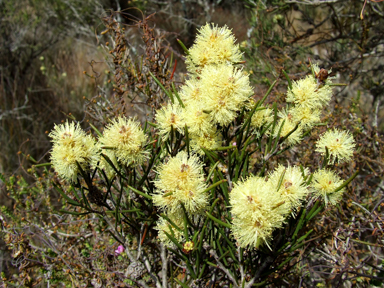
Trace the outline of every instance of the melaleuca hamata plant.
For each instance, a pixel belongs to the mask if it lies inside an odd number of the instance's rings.
[[[140,123],[123,115],[111,120],[102,133],[92,126],[98,136],[98,142],[85,135],[76,123],[58,125],[50,135],[53,139],[52,165],[62,179],[73,186],[62,193],[74,208],[67,213],[93,213],[109,224],[108,232],[124,247],[128,263],[139,265],[150,277],[145,281],[137,275],[125,274],[130,281],[142,286],[171,287],[175,281],[182,287],[200,287],[209,279],[216,276],[233,287],[250,287],[254,284],[273,283],[276,278],[272,274],[284,267],[313,232],[314,217],[326,207],[331,210],[340,201],[346,186],[356,175],[344,182],[337,174],[336,163],[351,162],[355,143],[350,132],[334,129],[322,134],[313,155],[318,158],[318,167],[302,167],[299,155],[291,154],[296,145],[305,145],[303,140],[321,124],[322,115],[332,98],[332,77],[324,77],[328,72],[314,64],[310,64],[311,74],[293,82],[287,78],[288,86],[284,105],[280,108],[276,103],[268,104],[267,97],[275,91],[276,80],[263,97],[255,96],[249,80],[249,75],[242,67],[242,56],[233,34],[228,28],[207,24],[200,29],[196,41],[190,49],[185,48],[188,78],[178,89],[172,84],[172,91],[166,89],[152,73],[152,78],[169,98],[168,102],[155,112],[153,122]],[[176,272],[180,266],[185,272],[182,277]]]

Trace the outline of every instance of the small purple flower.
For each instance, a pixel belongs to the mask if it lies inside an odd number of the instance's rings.
[[[232,145],[235,146],[238,144],[235,142],[234,141]]]
[[[119,245],[117,249],[115,250],[115,254],[116,256],[124,252],[125,249],[124,248],[122,245]]]

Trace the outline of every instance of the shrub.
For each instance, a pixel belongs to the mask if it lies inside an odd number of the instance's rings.
[[[159,47],[140,69],[124,49],[127,45],[119,24],[110,18],[107,23],[117,38],[110,56],[116,69],[115,99],[124,100],[126,91],[137,93],[138,97],[151,99],[155,122],[147,120],[141,125],[137,119],[127,117],[123,108],[113,105],[91,126],[98,139],[97,143],[76,124],[61,124],[50,133],[53,144],[51,163],[37,165],[30,170],[38,180],[31,190],[22,178],[3,179],[15,204],[15,211],[4,209],[3,233],[14,260],[22,272],[17,279],[4,275],[3,281],[25,286],[45,282],[68,285],[167,287],[177,285],[181,287],[202,287],[207,284],[240,287],[278,285],[299,279],[311,285],[318,283],[295,264],[317,261],[312,255],[320,252],[315,248],[320,239],[326,242],[334,224],[330,220],[352,202],[342,201],[349,184],[359,174],[354,163],[361,157],[353,153],[361,145],[362,127],[353,117],[345,126],[356,125],[348,132],[333,123],[334,119],[327,111],[335,84],[325,69],[309,62],[309,75],[293,82],[287,77],[276,79],[261,98],[252,94],[249,77],[238,58],[239,48],[228,28],[206,24],[191,49],[185,51],[188,63],[189,77],[179,89],[175,87],[164,60],[155,55],[163,55]],[[49,202],[49,193],[53,189],[62,196],[61,215],[52,210],[36,213],[39,198]],[[377,270],[362,273],[351,265],[343,273],[358,273],[362,276],[379,279]],[[266,101],[283,93],[277,82],[286,82],[287,96],[284,101]],[[150,45],[155,45],[157,38],[146,38],[151,30],[144,24],[144,39],[151,39]],[[102,99],[92,110],[95,116],[107,99]],[[126,79],[132,79],[149,86],[144,90]],[[102,130],[106,117],[111,123]],[[356,243],[367,245],[372,244],[358,239]],[[162,97],[151,94],[160,89]],[[337,120],[344,111],[335,111]],[[52,164],[56,174],[47,169]],[[24,219],[18,219],[18,213],[25,215]],[[355,203],[361,210],[364,204]],[[54,206],[47,202],[46,207]]]

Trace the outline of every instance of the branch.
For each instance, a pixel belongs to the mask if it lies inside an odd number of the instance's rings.
[[[142,287],[146,288],[150,288],[150,286],[148,286],[143,280],[139,280],[135,282],[140,283],[138,284],[142,285]]]
[[[218,268],[220,268],[227,276],[232,282],[234,284],[234,288],[239,288],[239,287],[235,279],[230,273],[224,266],[220,261],[218,256],[214,250],[212,248],[209,252],[211,256],[213,256],[215,258]]]
[[[241,248],[239,245],[237,250],[238,254],[238,259],[240,268],[241,282],[239,283],[243,283],[244,279],[244,268],[242,264],[241,257],[242,256],[241,253]]]
[[[148,259],[144,253],[143,253],[142,257],[141,257],[148,272],[150,276],[154,281],[156,285],[156,288],[165,288],[167,287],[162,287],[158,278],[156,275],[157,274],[152,273],[152,269]]]
[[[244,288],[251,288],[254,282],[258,279],[265,269],[269,267],[274,261],[273,257],[269,256],[268,256],[265,261],[261,264],[255,275],[249,282],[244,285]]]
[[[163,244],[161,243],[160,245],[161,251],[160,255],[162,260],[162,268],[161,272],[162,282],[163,288],[164,288],[168,287],[167,282],[167,267],[168,263],[167,259],[166,250]]]

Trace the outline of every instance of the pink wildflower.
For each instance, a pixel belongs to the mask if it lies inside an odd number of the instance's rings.
[[[119,245],[117,249],[115,250],[115,254],[116,256],[124,252],[125,249],[124,248],[122,245]]]

